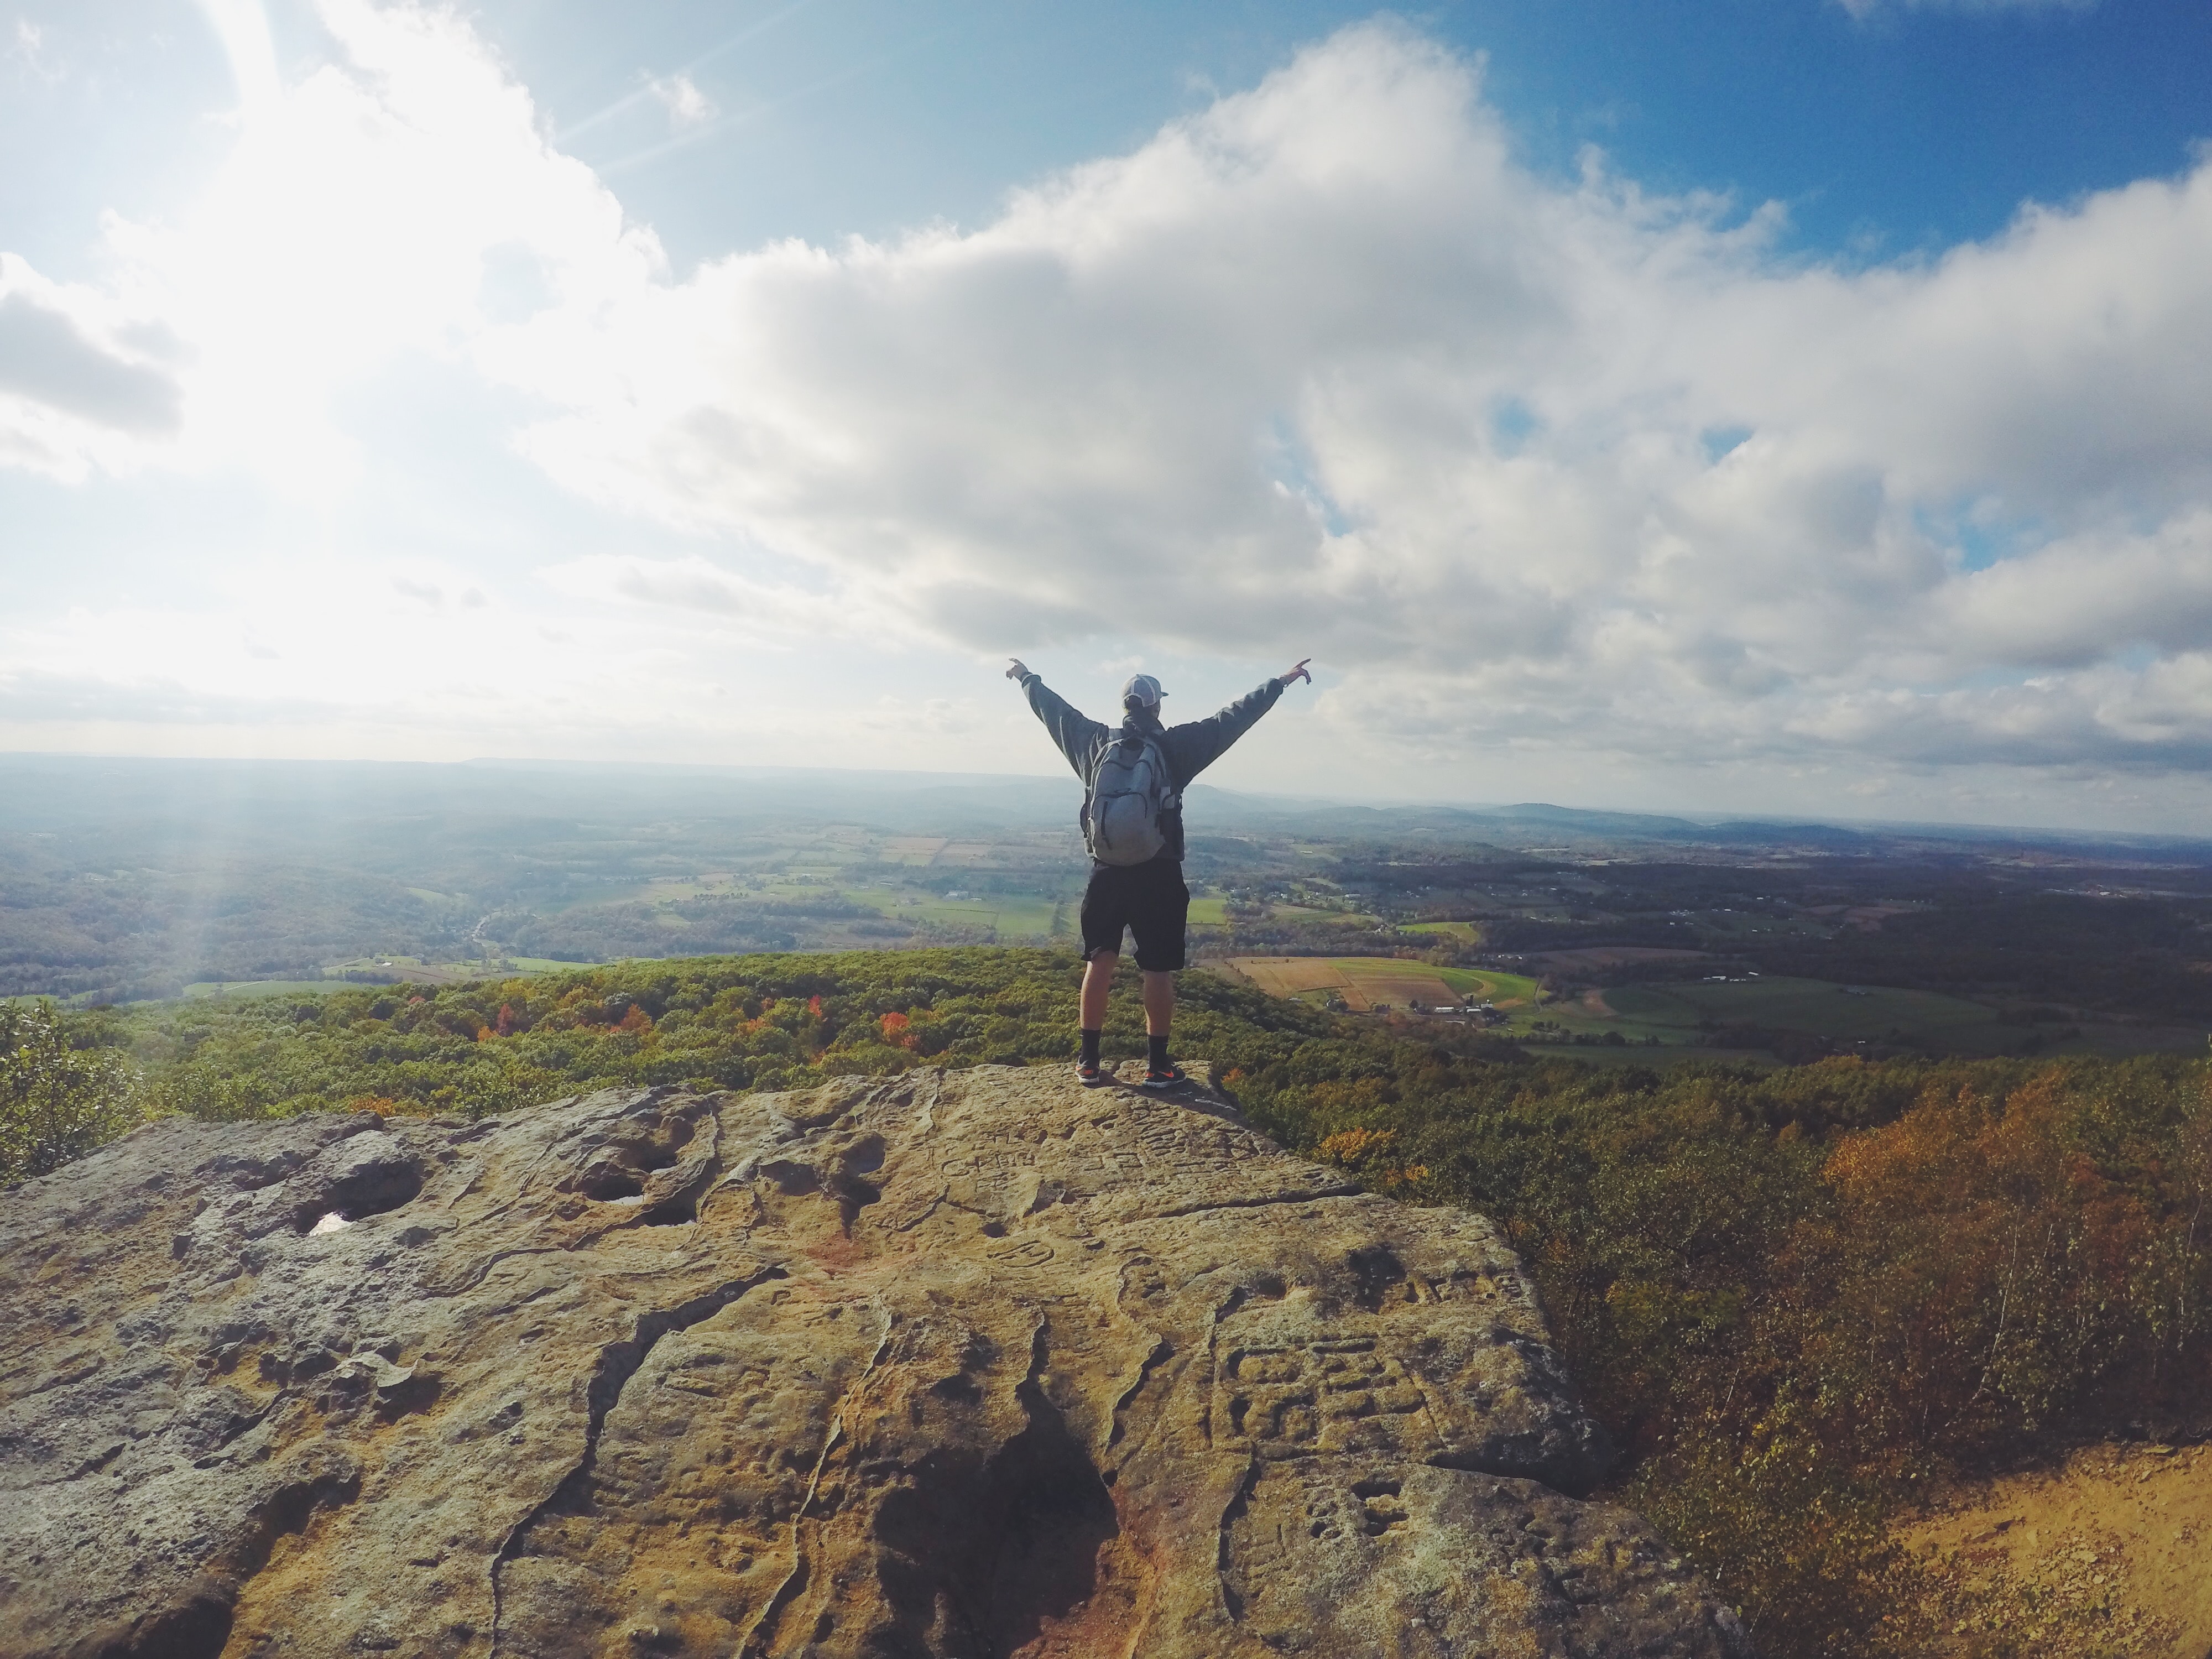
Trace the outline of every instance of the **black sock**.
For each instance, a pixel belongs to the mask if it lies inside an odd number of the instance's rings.
[[[1149,1034],[1148,1038],[1148,1065],[1151,1071],[1160,1072],[1169,1069],[1170,1064],[1168,1054],[1169,1037],[1164,1034]]]
[[[1097,1066],[1100,1060],[1101,1030],[1086,1029],[1080,1031],[1081,1047],[1081,1063],[1086,1066]]]

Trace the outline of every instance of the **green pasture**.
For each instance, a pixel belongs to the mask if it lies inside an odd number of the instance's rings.
[[[1544,1000],[1535,978],[1494,971],[1446,967],[1430,969],[1454,992],[1464,997],[1490,1000],[1501,1006],[1510,1002],[1521,1002],[1533,1008]]]
[[[1350,926],[1363,925],[1371,927],[1376,924],[1373,917],[1354,911],[1285,902],[1271,903],[1267,908],[1269,916],[1276,920],[1331,922]]]
[[[339,963],[324,964],[326,975],[354,971],[388,977],[388,981],[440,984],[506,977],[521,977],[540,973],[568,969],[585,965],[575,962],[500,955],[464,960],[429,962],[416,956],[369,956]],[[327,988],[379,982],[367,980],[325,980],[311,982]],[[189,987],[184,994],[195,994]],[[271,985],[291,982],[266,981]]]
[[[495,970],[487,967],[487,958],[435,963],[415,955],[370,955],[342,962],[322,964],[327,976],[353,972],[388,977],[392,981],[410,980],[421,983],[443,983],[482,977]],[[358,984],[374,981],[336,981],[331,982]]]
[[[243,999],[279,994],[314,994],[362,989],[360,982],[338,980],[266,980],[250,981],[200,981],[185,985],[181,994],[184,1000],[239,998]]]
[[[1677,1018],[1653,1018],[1625,1011],[1609,1016],[1585,1010],[1577,998],[1554,998],[1539,1008],[1516,1012],[1510,1030],[1516,1037],[1524,1036],[1533,1022],[1540,1021],[1572,1035],[1601,1036],[1616,1032],[1632,1044],[1642,1042],[1646,1037],[1656,1036],[1663,1043],[1677,1044],[1695,1040],[1699,1017],[1692,1013],[1686,1020]],[[1606,993],[1608,1005],[1620,1010],[1617,990]]]
[[[1218,926],[1227,925],[1226,899],[1218,896],[1193,898],[1190,903],[1188,920],[1193,924]]]
[[[1899,1031],[1935,1045],[1969,1052],[1991,1051],[2015,1045],[2020,1033],[1998,1026],[1993,1011],[1983,1005],[1937,993],[1881,987],[1847,988],[1830,981],[1778,977],[1725,982],[1676,982],[1620,988],[1606,993],[1606,1000],[1629,1022],[1686,1031],[1708,1020],[1799,1031],[1843,1042],[1876,1041]]]
[[[1468,921],[1426,921],[1402,925],[1401,931],[1411,933],[1438,934],[1452,938],[1469,945],[1480,944],[1483,937],[1481,930],[1477,924]]]
[[[654,878],[645,881],[595,886],[558,900],[550,900],[536,907],[549,914],[559,914],[570,910],[629,903],[653,905],[702,897],[740,897],[758,892],[744,877],[707,878]],[[817,879],[796,890],[819,893],[823,883]]]
[[[1321,957],[1321,961],[1355,984],[1380,980],[1431,979],[1440,981],[1455,996],[1503,1005],[1519,1001],[1532,1007],[1542,999],[1535,980],[1530,977],[1492,971],[1435,966],[1418,959],[1382,957]],[[1296,993],[1294,1000],[1324,1001],[1337,992],[1326,987]]]
[[[558,915],[579,908],[596,908],[630,902],[649,902],[658,896],[651,883],[629,882],[599,884],[569,892],[531,899],[531,908],[544,915]]]
[[[995,930],[1002,936],[1049,935],[1060,900],[1053,893],[1037,892],[982,895],[971,899],[947,900],[943,896],[907,889],[878,888],[847,888],[840,890],[845,900],[870,908],[892,920]]]
[[[1613,988],[1601,993],[1611,1014],[1592,1012],[1577,1000],[1560,1000],[1514,1022],[1514,1035],[1524,1036],[1535,1019],[1573,1035],[1620,1034],[1633,1048],[1651,1036],[1669,1045],[1698,1045],[1700,1030],[1717,1025],[1746,1025],[1803,1033],[1844,1043],[1902,1039],[1948,1053],[1992,1054],[2015,1050],[2025,1033],[1997,1024],[1994,1012],[1984,1005],[1937,993],[1878,987],[1848,988],[1835,982],[1784,976],[1725,981],[1664,981]],[[1705,1049],[1708,1054],[1745,1051]]]
[[[636,897],[644,902],[699,897],[728,897],[738,896],[746,890],[742,880],[726,876],[713,878],[656,878],[645,884],[636,893]]]

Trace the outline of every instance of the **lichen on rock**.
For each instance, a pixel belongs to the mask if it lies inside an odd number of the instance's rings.
[[[1748,1654],[1740,1627],[1632,1513],[1583,1500],[1607,1455],[1556,1359],[1528,1277],[1487,1221],[1455,1210],[1399,1206],[1275,1148],[1213,1091],[1084,1090],[1061,1072],[987,1066],[762,1096],[611,1090],[472,1124],[326,1116],[258,1125],[162,1121],[0,1202],[0,1292],[10,1314],[0,1413],[0,1655],[430,1655],[1063,1656]]]

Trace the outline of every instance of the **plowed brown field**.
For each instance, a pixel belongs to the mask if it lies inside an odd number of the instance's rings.
[[[1270,994],[1286,996],[1322,990],[1335,991],[1353,1011],[1367,1011],[1379,1005],[1402,1008],[1415,1001],[1431,1008],[1460,1000],[1437,975],[1418,963],[1387,958],[1337,958],[1241,957],[1230,959],[1231,965]]]
[[[1229,959],[1231,966],[1271,995],[1289,996],[1319,989],[1346,990],[1350,981],[1333,963],[1324,958],[1240,957]]]

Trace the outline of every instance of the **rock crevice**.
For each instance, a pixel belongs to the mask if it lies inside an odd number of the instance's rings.
[[[673,1308],[639,1316],[630,1337],[600,1348],[586,1388],[586,1414],[583,1445],[576,1463],[549,1497],[515,1523],[493,1556],[489,1570],[493,1610],[489,1649],[495,1656],[501,1651],[503,1597],[499,1577],[506,1562],[526,1549],[532,1528],[542,1517],[567,1502],[574,1503],[590,1480],[606,1419],[619,1402],[623,1390],[663,1336],[686,1329],[715,1315],[760,1282],[785,1276],[781,1267],[769,1264],[755,1275],[720,1285]]]
[[[1747,1655],[1740,1627],[1631,1513],[1583,1499],[1607,1455],[1558,1363],[1526,1275],[1480,1217],[1395,1205],[1281,1152],[1207,1088],[1164,1099],[1032,1068],[988,1067],[755,1097],[612,1090],[476,1124],[321,1117],[256,1126],[162,1122],[0,1201],[0,1295],[15,1313],[0,1376],[0,1655],[675,1654],[1006,1659],[1102,1655]]]

